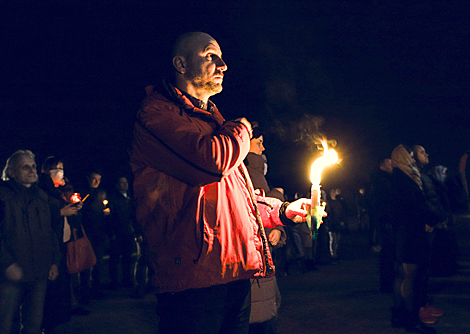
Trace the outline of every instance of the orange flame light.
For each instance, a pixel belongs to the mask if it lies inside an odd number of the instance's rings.
[[[323,149],[323,155],[312,163],[310,177],[312,185],[312,190],[311,194],[312,202],[312,209],[319,205],[320,199],[320,190],[321,174],[323,169],[327,166],[336,163],[338,160],[338,156],[337,152],[333,149],[328,149],[328,143],[326,139],[322,139],[321,142]]]
[[[81,198],[79,193],[75,193],[70,197],[72,198],[70,198],[73,203],[77,203],[81,201]]]

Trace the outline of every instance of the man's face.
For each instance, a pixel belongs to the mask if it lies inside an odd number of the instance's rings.
[[[26,155],[20,157],[13,170],[10,171],[9,176],[16,180],[19,183],[26,187],[30,187],[33,183],[37,182],[38,178],[35,160]]]
[[[265,149],[263,145],[263,136],[261,135],[260,137],[251,139],[250,142],[250,152],[254,153],[260,156]]]
[[[428,164],[429,162],[428,154],[426,153],[425,149],[421,146],[417,146],[415,150],[415,154],[416,153],[414,157],[419,165],[423,166]]]
[[[119,191],[123,192],[127,192],[128,190],[128,182],[126,178],[124,177],[123,177],[119,179],[116,186]]]
[[[184,73],[185,77],[198,93],[211,96],[216,94],[222,91],[223,73],[228,68],[222,58],[222,53],[218,44],[215,40],[206,38],[208,36],[203,35],[194,42],[194,50],[186,61],[186,72]]]
[[[89,177],[89,184],[91,188],[98,188],[99,184],[100,186],[101,179],[101,175],[94,173],[92,173]]]

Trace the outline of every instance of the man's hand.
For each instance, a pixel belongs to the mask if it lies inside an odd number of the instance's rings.
[[[60,210],[61,216],[68,216],[77,215],[79,208],[73,203],[67,205]]]
[[[50,269],[48,277],[49,280],[53,281],[57,278],[59,274],[57,265],[53,264]]]
[[[5,271],[5,275],[8,280],[13,281],[15,282],[20,280],[23,276],[23,271],[21,267],[19,267],[17,263],[14,263],[7,267]]]
[[[252,130],[253,132],[251,124],[246,118],[239,118],[234,121],[240,122],[245,125],[248,129],[250,136],[250,140],[252,137]]]
[[[308,209],[310,208],[311,200],[306,198],[301,198],[289,204],[286,209],[285,212],[286,217],[293,221],[293,222],[298,223],[306,222],[306,220],[308,213]]]
[[[269,237],[269,242],[274,246],[276,246],[278,243],[280,239],[281,235],[281,231],[277,229],[274,229],[270,232]]]

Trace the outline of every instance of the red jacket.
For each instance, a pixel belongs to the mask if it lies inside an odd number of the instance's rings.
[[[247,128],[239,122],[225,122],[215,106],[209,101],[212,113],[197,108],[175,88],[168,86],[162,94],[148,89],[148,95],[138,113],[135,126],[133,143],[130,153],[130,162],[135,175],[134,188],[137,205],[137,219],[142,226],[149,245],[150,259],[155,268],[155,279],[158,292],[174,292],[192,288],[200,288],[263,275],[272,262],[269,250],[263,247],[263,232],[256,220],[256,210],[251,198],[258,202],[258,208],[264,227],[273,227],[281,224],[279,213],[281,201],[271,198],[263,198],[253,195],[253,186],[243,162],[250,148],[250,140]]]

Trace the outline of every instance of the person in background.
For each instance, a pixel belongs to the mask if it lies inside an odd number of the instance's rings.
[[[72,313],[71,278],[67,270],[67,243],[71,238],[71,233],[72,229],[80,228],[80,221],[71,217],[77,216],[82,206],[80,202],[76,205],[65,200],[60,187],[65,186],[64,169],[64,161],[60,158],[51,156],[46,158],[42,165],[39,181],[39,187],[47,193],[49,197],[49,204],[51,208],[52,226],[57,236],[62,256],[58,267],[59,271],[59,275],[56,280],[48,282],[44,311],[43,328],[44,333],[52,332],[53,328],[59,325],[70,321]]]
[[[107,195],[104,189],[100,186],[102,178],[101,170],[95,169],[89,172],[86,176],[88,186],[80,192],[83,198],[88,197],[83,203],[82,214],[82,223],[85,231],[94,251],[97,260],[96,264],[92,268],[82,272],[80,276],[82,280],[84,294],[83,297],[86,304],[90,298],[95,298],[100,299],[105,297],[104,290],[104,255],[109,243],[108,233],[109,233],[106,222],[106,218],[111,212],[107,202]]]
[[[424,171],[425,166],[429,165],[429,156],[424,147],[420,145],[413,145],[413,154],[421,177],[423,192],[425,196],[428,209],[431,214],[430,220],[427,224],[426,243],[425,248],[426,256],[419,269],[417,279],[419,288],[416,297],[420,307],[419,312],[419,316],[422,322],[429,324],[435,323],[438,317],[442,316],[445,312],[429,304],[428,291],[431,263],[431,246],[435,237],[434,229],[445,224],[448,220],[448,213],[445,209],[434,184],[429,176]]]
[[[0,333],[19,333],[22,327],[22,333],[30,333],[39,334],[42,330],[43,310],[48,280],[56,280],[59,274],[60,252],[57,237],[51,226],[51,213],[47,194],[37,186],[38,178],[34,154],[28,150],[19,150],[7,159],[2,176],[3,181],[0,185],[0,327]]]
[[[428,249],[427,231],[431,230],[432,215],[426,202],[420,173],[417,167],[411,150],[399,145],[393,150],[391,155],[393,170],[391,183],[392,189],[392,216],[395,246],[395,258],[397,271],[394,286],[392,314],[391,321],[392,327],[404,327],[406,331],[417,333],[436,333],[435,329],[424,324],[419,318],[420,303],[417,298],[419,294],[418,277],[422,266],[426,266],[428,259]]]
[[[452,207],[448,192],[449,192],[446,182],[447,178],[447,167],[440,165],[434,167],[429,171],[429,175],[436,189],[436,193],[443,208],[447,214],[447,219],[443,222],[437,225],[434,231],[434,237],[432,241],[431,258],[431,272],[433,276],[450,276],[456,273],[459,266],[457,260],[460,253],[455,232],[455,225]]]
[[[267,278],[251,279],[251,303],[250,324],[249,333],[279,333],[277,312],[281,302],[281,296],[275,276]],[[263,133],[257,123],[252,122],[253,132],[250,142],[250,150],[244,161],[252,181],[255,192],[263,192],[266,197],[273,197],[284,201],[283,188],[278,188],[271,189],[265,177],[267,169],[267,162],[263,152],[265,150]],[[281,247],[285,246],[287,236],[283,226],[277,226],[271,229],[266,227],[265,231],[268,237],[270,250],[273,257],[273,261],[276,266],[277,253]]]
[[[116,289],[120,286],[119,279],[119,264],[121,261],[122,267],[122,287],[134,287],[133,277],[134,265],[132,258],[135,248],[135,237],[134,233],[135,217],[135,207],[134,198],[128,193],[129,187],[127,176],[119,176],[115,184],[115,189],[110,193],[109,200],[109,205],[111,209],[111,215],[109,216],[110,252],[109,274],[111,282],[111,288]]]
[[[345,223],[346,215],[345,217],[344,207],[340,199],[337,198],[338,194],[337,189],[331,189],[328,197],[326,201],[326,205],[325,210],[327,212],[327,216],[323,220],[327,222],[329,238],[329,247],[331,259],[334,261],[338,260],[338,250],[341,237],[341,233],[345,228]]]
[[[359,223],[359,227],[360,231],[365,232],[370,232],[369,210],[369,204],[368,202],[369,198],[365,188],[361,188],[355,195],[355,199],[357,218]]]
[[[369,208],[371,228],[375,236],[373,246],[380,252],[379,259],[380,291],[384,293],[393,293],[394,271],[394,253],[393,234],[391,217],[392,215],[391,189],[391,175],[393,171],[392,163],[390,158],[384,158],[379,160],[378,167],[371,176],[371,204]]]
[[[82,300],[81,296],[87,292],[82,291],[82,287],[80,285],[81,277],[83,277],[83,272],[78,272],[80,273],[71,274],[71,285],[72,289],[71,293],[72,301],[72,315],[82,316],[90,314],[90,311],[79,305]],[[64,186],[59,187],[62,194],[62,197],[66,204],[74,204],[78,207],[82,208],[82,203],[76,201],[82,199],[79,193],[76,193],[74,187],[66,177],[66,182]],[[79,238],[83,237],[82,218],[81,209],[76,215],[68,216],[67,219],[70,223],[71,229],[71,238],[73,238],[73,232],[75,228],[76,237]]]
[[[258,277],[271,277],[275,273],[264,228],[306,221],[309,200],[303,199],[290,203],[283,203],[278,199],[256,195],[247,170],[243,162],[250,149],[251,124],[244,118],[227,122],[209,98],[222,91],[222,82],[227,66],[223,60],[221,48],[214,38],[204,32],[190,32],[179,37],[174,45],[171,60],[173,81],[164,80],[159,87],[146,87],[147,95],[138,113],[130,155],[130,163],[135,176],[134,189],[137,205],[137,219],[142,226],[149,249],[149,256],[154,267],[159,319],[159,334],[188,333],[248,333],[251,295],[250,279]]]

